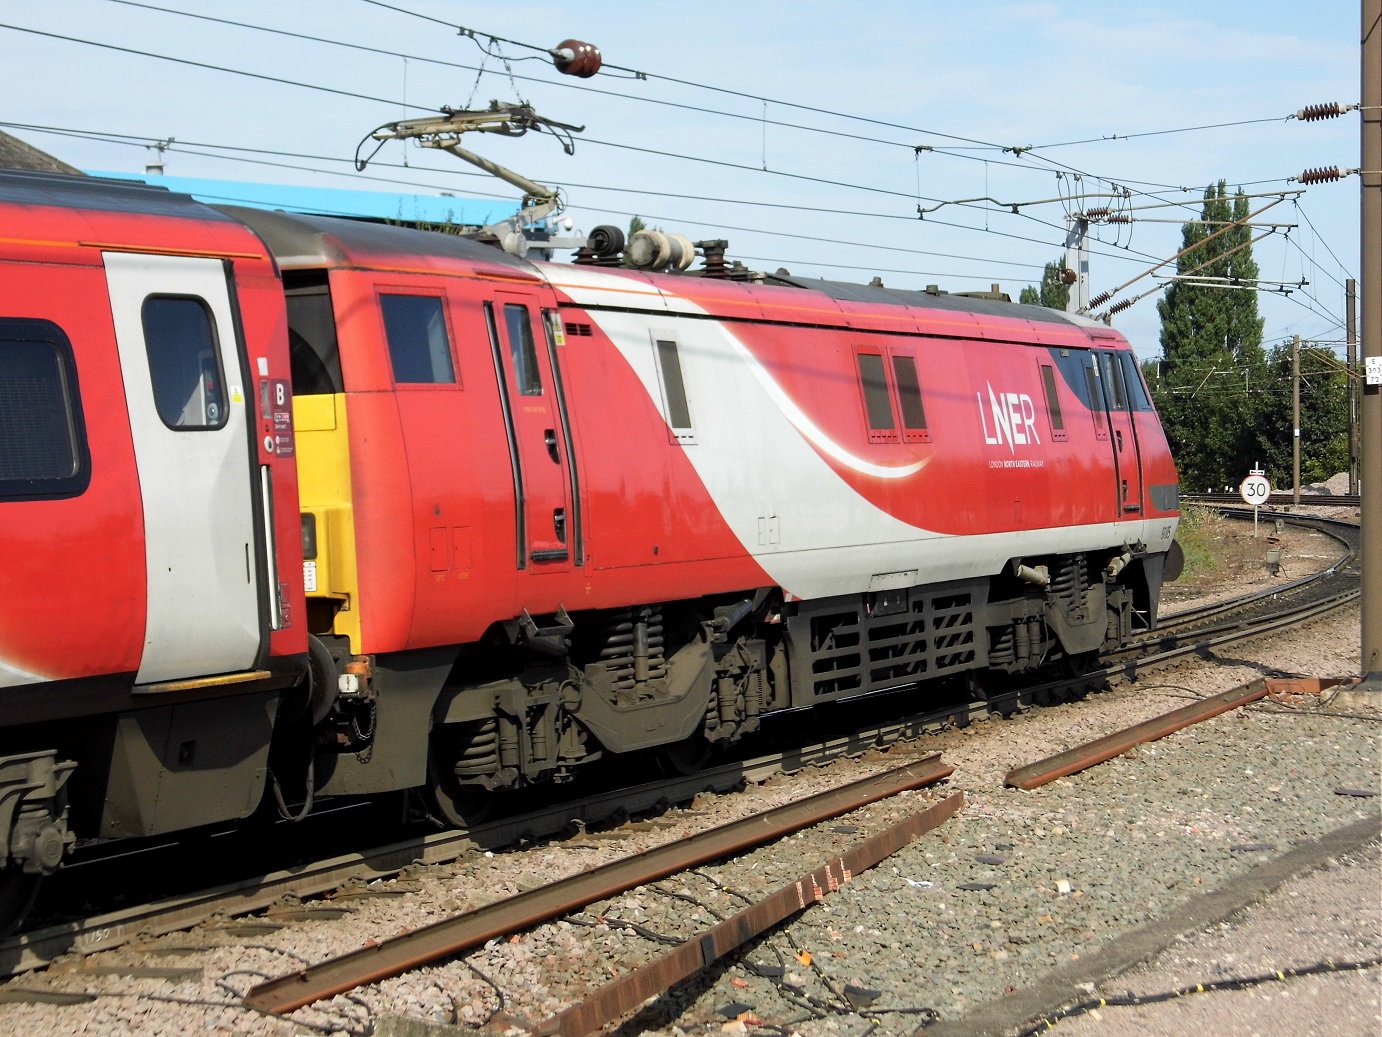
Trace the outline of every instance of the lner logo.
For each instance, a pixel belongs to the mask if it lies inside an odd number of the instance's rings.
[[[1013,454],[1017,445],[1041,444],[1035,425],[1035,410],[1030,396],[1024,393],[1002,392],[996,393],[987,381],[988,403],[986,407],[982,394],[976,393],[985,444],[991,445],[1006,445]],[[993,424],[990,429],[990,415]]]

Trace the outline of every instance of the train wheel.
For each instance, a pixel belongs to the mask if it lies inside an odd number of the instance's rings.
[[[707,766],[715,754],[715,748],[703,735],[695,734],[678,742],[657,748],[656,754],[659,767],[669,776],[688,776],[697,772]]]
[[[35,902],[40,885],[42,876],[7,870],[0,872],[0,937],[7,936],[16,931],[22,923]]]
[[[1097,674],[1102,664],[1098,650],[1062,656],[1060,664],[1062,674],[1072,680],[1068,698],[1079,699],[1101,686],[1102,678]]]
[[[500,769],[497,724],[493,718],[435,727],[430,740],[428,769],[431,797],[441,815],[454,826],[464,828],[483,822],[493,812],[496,793],[481,781],[495,775]]]
[[[456,780],[454,773],[445,770],[445,764],[438,766],[435,761],[429,767],[429,789],[433,804],[444,820],[458,828],[465,829],[481,823],[493,813],[496,795],[493,791],[476,785],[462,784]]]

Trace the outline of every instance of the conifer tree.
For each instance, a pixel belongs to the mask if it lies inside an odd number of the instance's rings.
[[[1184,253],[1177,263],[1177,274],[1201,278],[1224,278],[1223,287],[1182,281],[1172,282],[1157,305],[1162,324],[1161,343],[1169,374],[1178,367],[1203,361],[1225,364],[1262,362],[1262,320],[1258,315],[1255,283],[1259,272],[1251,250],[1251,229],[1243,224],[1249,214],[1248,201],[1241,191],[1230,200],[1223,180],[1206,189],[1201,220],[1188,222],[1183,227],[1182,248]],[[1213,240],[1206,240],[1232,221],[1239,222]]]
[[[1201,219],[1184,224],[1178,274],[1191,277],[1223,279],[1213,284],[1173,281],[1158,304],[1163,360],[1153,394],[1187,488],[1234,486],[1255,462],[1265,459],[1280,418],[1280,397],[1267,390],[1273,379],[1262,344],[1263,321],[1258,315],[1256,288],[1258,268],[1252,256],[1248,201],[1241,191],[1230,197],[1223,180],[1205,190]]]

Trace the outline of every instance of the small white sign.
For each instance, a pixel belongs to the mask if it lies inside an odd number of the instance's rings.
[[[318,588],[318,581],[317,562],[314,560],[304,560],[303,566],[304,586],[304,591],[309,594],[317,592]]]
[[[1382,356],[1367,356],[1365,359],[1365,383],[1370,386],[1377,385],[1382,385]]]
[[[1251,506],[1258,507],[1266,504],[1270,496],[1271,488],[1269,480],[1263,475],[1254,473],[1246,477],[1240,485],[1240,494],[1243,500]]]

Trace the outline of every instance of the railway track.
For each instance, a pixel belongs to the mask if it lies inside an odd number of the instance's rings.
[[[1360,496],[1356,494],[1322,494],[1303,492],[1300,499],[1300,506],[1360,507]],[[1181,501],[1218,506],[1241,505],[1242,499],[1237,493],[1225,492],[1224,493],[1182,494]],[[1294,505],[1294,495],[1289,491],[1278,491],[1271,493],[1267,503],[1271,507],[1288,507]]]
[[[1358,596],[1357,577],[1349,557],[1314,577],[1274,588],[1272,594],[1249,596],[1247,617],[1217,605],[1212,612],[1194,609],[1168,616],[1166,629],[1117,655],[1100,669],[1070,679],[995,694],[986,702],[954,702],[898,719],[862,723],[844,734],[745,760],[728,762],[691,776],[668,778],[538,809],[459,832],[444,832],[412,837],[368,852],[347,854],[256,878],[129,908],[101,911],[0,940],[0,972],[9,976],[45,966],[64,954],[89,954],[187,928],[219,916],[237,916],[352,889],[415,865],[441,864],[486,847],[514,845],[686,801],[703,791],[726,792],[765,781],[774,775],[823,764],[981,720],[1083,692],[1092,685],[1137,678],[1153,668],[1309,621],[1349,603]],[[1348,543],[1347,525],[1309,518],[1332,529]]]

